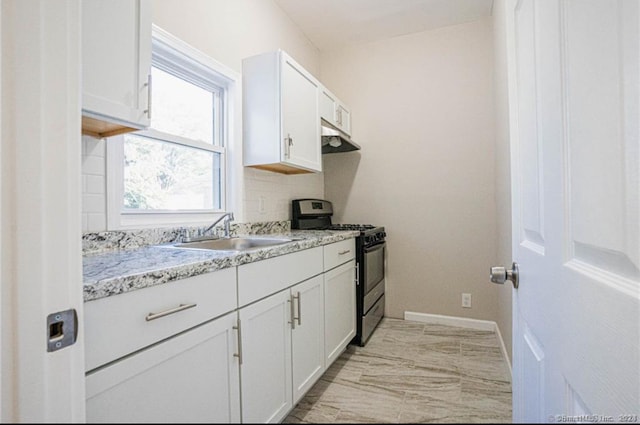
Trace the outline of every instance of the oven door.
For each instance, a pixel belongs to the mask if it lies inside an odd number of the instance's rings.
[[[379,282],[383,280],[385,275],[384,254],[386,243],[381,241],[380,243],[373,245],[364,248],[364,293],[365,295],[371,291]]]

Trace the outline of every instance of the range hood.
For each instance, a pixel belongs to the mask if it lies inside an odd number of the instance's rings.
[[[321,120],[321,124],[322,154],[336,153],[353,151],[361,149],[359,145],[350,139],[348,135],[331,124],[324,120]]]

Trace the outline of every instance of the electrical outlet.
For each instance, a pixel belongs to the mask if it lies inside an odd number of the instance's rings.
[[[471,294],[469,293],[462,293],[462,307],[465,308],[471,308]]]
[[[266,200],[264,196],[260,196],[259,198],[258,205],[258,211],[260,214],[264,214],[266,211],[266,206],[265,208]]]

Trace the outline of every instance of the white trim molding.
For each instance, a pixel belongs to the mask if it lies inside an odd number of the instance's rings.
[[[507,350],[499,328],[495,321],[491,321],[450,316],[405,311],[403,320],[426,323],[460,327],[464,328],[489,331],[495,332],[501,347],[502,354],[508,365],[510,374],[512,375],[512,368],[509,355]]]
[[[241,75],[195,48],[153,24],[152,29],[153,60],[152,65],[187,81],[219,94],[221,111],[219,119],[220,130],[213,145],[202,143],[149,129],[139,132],[139,136],[183,145],[220,155],[220,209],[196,211],[126,211],[122,210],[123,184],[124,136],[115,136],[108,141],[106,152],[106,183],[107,187],[106,206],[107,230],[116,230],[158,227],[173,227],[181,225],[206,225],[226,211],[233,211],[237,220],[242,220],[242,184],[241,164],[240,171],[236,170],[241,153],[238,126],[241,125],[239,100],[241,81]]]
[[[2,234],[1,281],[2,299],[2,407],[0,420],[4,423],[80,423],[85,421],[84,349],[83,318],[81,228],[81,43],[81,0],[2,0],[2,155],[1,160]],[[48,315],[72,309],[77,312],[79,330],[75,344],[55,351],[48,352]]]

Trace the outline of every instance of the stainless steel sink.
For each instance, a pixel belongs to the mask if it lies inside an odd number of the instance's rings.
[[[283,244],[296,240],[296,239],[281,237],[252,237],[236,237],[199,241],[179,243],[171,246],[178,248],[187,249],[214,250],[227,251],[244,251]]]

